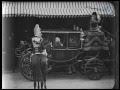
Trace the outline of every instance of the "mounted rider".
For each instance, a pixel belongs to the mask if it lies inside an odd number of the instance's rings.
[[[36,24],[34,30],[34,37],[32,39],[33,49],[33,53],[36,54],[42,54],[46,56],[47,56],[47,54],[46,50],[43,45],[42,43],[43,41],[41,30],[41,29],[38,24]]]
[[[42,37],[41,29],[38,24],[36,24],[34,30],[34,37],[32,37],[33,51],[33,52],[31,56],[32,69],[32,73],[34,82],[34,90],[36,87],[36,83],[38,83],[38,90],[39,88],[39,82],[41,82],[41,88],[43,88],[43,82],[46,82],[46,78],[47,64],[47,59],[48,61],[47,56],[47,51],[46,50],[44,41]],[[46,83],[44,83],[45,89],[46,87]]]

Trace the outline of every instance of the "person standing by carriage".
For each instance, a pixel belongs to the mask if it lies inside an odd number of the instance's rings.
[[[43,74],[47,72],[44,70],[47,70],[47,65],[46,67],[47,63],[47,53],[45,48],[44,48],[42,35],[41,30],[41,29],[38,24],[36,24],[34,30],[34,37],[32,37],[33,52],[33,54],[31,56],[32,67],[32,71],[34,83],[34,90],[36,87],[36,83],[38,80],[38,89],[39,87],[39,81],[42,81],[44,77],[46,76]],[[46,82],[45,84],[42,82],[41,85],[41,89],[43,85],[44,84],[45,86],[46,89]]]

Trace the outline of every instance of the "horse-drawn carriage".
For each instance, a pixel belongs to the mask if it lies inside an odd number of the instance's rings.
[[[53,43],[52,44],[52,46],[50,44],[47,51],[48,51],[48,67],[52,67],[52,69],[57,67],[61,67],[65,66],[74,65],[76,69],[77,70],[83,74],[87,75],[88,78],[93,80],[97,80],[101,78],[104,74],[106,69],[105,60],[108,60],[110,56],[109,51],[109,45],[108,47],[109,42],[102,31],[90,31],[92,30],[86,31],[76,31],[64,29],[64,30],[62,29],[58,31],[56,30],[44,30],[42,31],[43,37],[49,41],[49,44]],[[19,64],[21,72],[24,77],[29,80],[33,80],[32,74],[31,67],[30,57],[32,53],[32,47],[28,47],[30,48],[26,48],[22,53],[21,51],[20,64]],[[58,37],[59,37],[63,45],[58,47],[55,47],[55,38]],[[50,72],[49,68],[48,69]]]

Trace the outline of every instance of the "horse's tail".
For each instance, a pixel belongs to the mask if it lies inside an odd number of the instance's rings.
[[[40,56],[37,64],[37,70],[36,74],[37,72],[36,76],[37,74],[37,79],[38,81],[42,81],[43,78],[42,73],[42,66],[41,62],[41,58]]]

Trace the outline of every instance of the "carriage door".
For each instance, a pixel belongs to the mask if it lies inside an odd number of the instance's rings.
[[[64,60],[65,58],[65,51],[67,47],[67,35],[64,33],[55,33],[53,40],[53,47],[52,56],[54,57],[51,57],[55,60]]]

